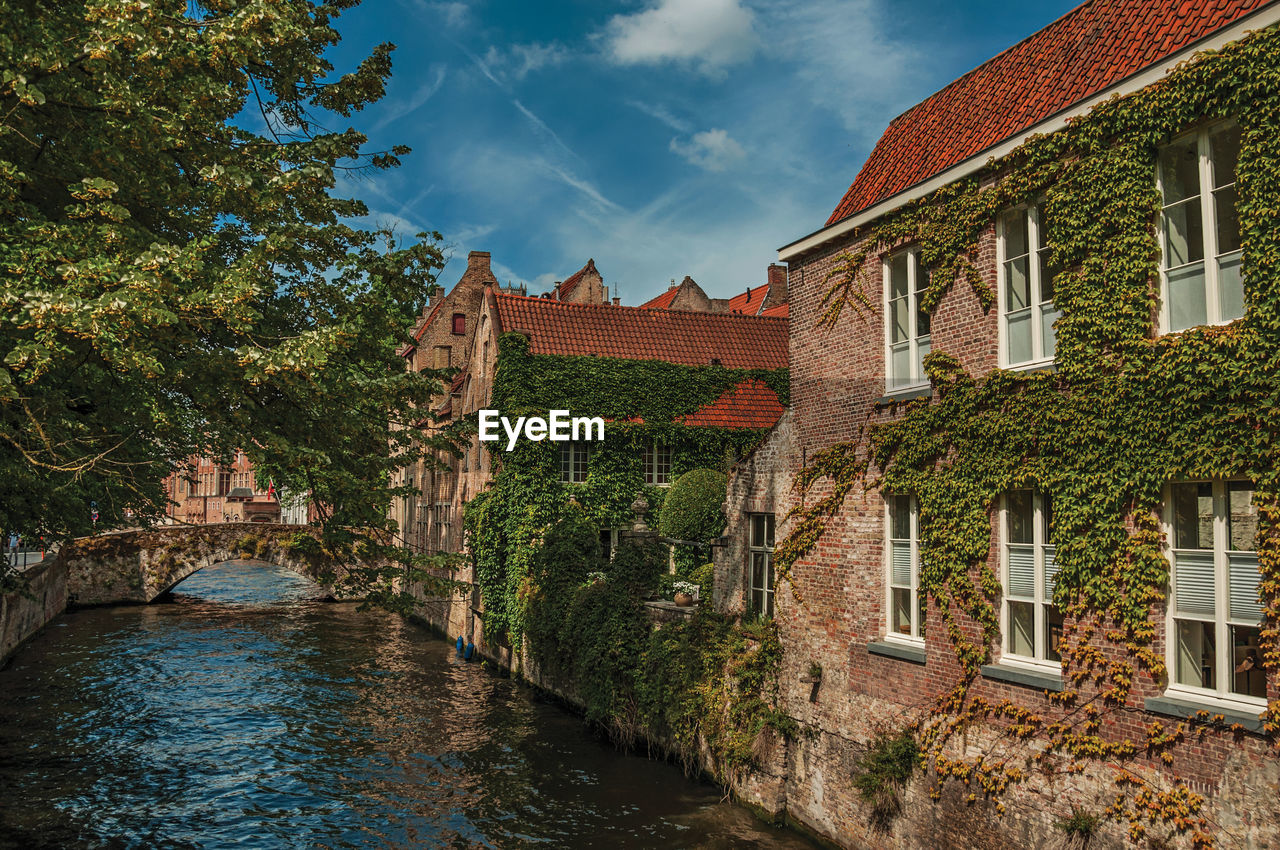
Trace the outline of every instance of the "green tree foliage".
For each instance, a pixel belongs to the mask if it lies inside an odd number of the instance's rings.
[[[674,482],[665,500],[659,522],[659,532],[665,536],[682,540],[705,542],[717,537],[725,528],[723,505],[726,496],[727,476],[722,472],[710,469],[695,469],[685,474]]]
[[[340,76],[323,56],[339,39],[335,18],[359,0],[160,0],[130,3],[101,0],[0,0],[0,310],[0,528],[70,537],[89,532],[89,500],[101,507],[100,528],[123,524],[126,510],[145,521],[164,513],[160,479],[194,452],[226,455],[241,447],[277,485],[314,494],[331,527],[377,528],[386,524],[387,474],[423,448],[398,424],[429,398],[436,376],[405,372],[394,354],[442,263],[433,233],[406,244],[390,233],[358,229],[348,222],[368,212],[363,203],[335,194],[340,173],[392,169],[408,148],[369,152],[357,129],[332,129],[383,95],[393,45],[380,45],[356,68]]]

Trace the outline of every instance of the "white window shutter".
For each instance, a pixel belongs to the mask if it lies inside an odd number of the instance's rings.
[[[1051,545],[1044,546],[1044,564],[1045,578],[1044,597],[1046,602],[1052,602],[1058,570],[1055,557],[1056,547]]]
[[[892,547],[892,584],[896,586],[911,587],[911,554],[909,542],[893,542]]]
[[[1030,546],[1010,545],[1008,549],[1008,567],[1009,579],[1006,592],[1009,597],[1035,600],[1035,564],[1034,547]]]
[[[1181,613],[1204,615],[1212,618],[1215,614],[1215,569],[1213,553],[1199,550],[1184,550],[1175,552],[1175,593],[1177,610]]]
[[[1257,554],[1250,552],[1230,552],[1229,557],[1229,586],[1231,617],[1234,620],[1243,620],[1253,623],[1260,623],[1264,617],[1259,596],[1259,582],[1260,578]]]

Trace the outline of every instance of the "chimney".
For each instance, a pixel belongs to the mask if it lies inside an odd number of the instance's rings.
[[[769,307],[788,302],[788,267],[777,263],[768,265],[768,281],[769,289],[767,298],[770,302]]]
[[[612,299],[613,306],[620,306],[621,302],[620,296],[614,296]]]
[[[471,251],[468,258],[467,271],[481,272],[486,274],[490,273],[490,252],[484,251]]]

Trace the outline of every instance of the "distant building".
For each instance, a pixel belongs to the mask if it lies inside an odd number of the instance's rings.
[[[243,451],[238,451],[230,464],[223,464],[209,457],[194,457],[184,466],[165,479],[165,489],[170,502],[169,517],[174,523],[203,524],[229,522],[253,522],[276,523],[281,521],[281,507],[276,495],[270,493],[270,482],[259,481],[254,472],[253,465]]]

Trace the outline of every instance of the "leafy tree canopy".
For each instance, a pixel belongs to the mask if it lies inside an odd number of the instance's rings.
[[[659,521],[659,530],[665,536],[677,539],[699,542],[709,541],[718,536],[725,528],[723,505],[726,497],[727,477],[725,473],[711,469],[695,469],[684,474],[672,484],[670,491],[664,501]]]
[[[361,202],[335,194],[338,173],[392,169],[409,148],[370,152],[357,129],[333,129],[384,94],[393,45],[380,45],[355,69],[339,76],[323,54],[339,41],[335,19],[359,0],[0,0],[0,300],[0,528],[65,537],[89,532],[89,501],[99,504],[101,528],[155,519],[165,511],[161,479],[194,452],[226,456],[241,447],[279,487],[312,491],[332,528],[385,526],[389,472],[425,448],[400,428],[413,406],[427,402],[439,375],[405,372],[395,353],[442,264],[437,234],[420,234],[411,243],[349,223],[368,211]]]

